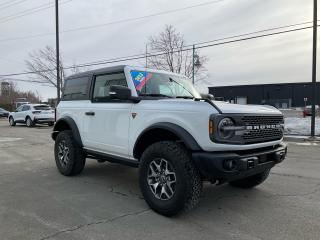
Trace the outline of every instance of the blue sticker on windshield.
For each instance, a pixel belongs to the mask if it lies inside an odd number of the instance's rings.
[[[153,74],[143,71],[131,71],[131,76],[133,80],[135,86],[138,91],[140,91],[146,83],[147,81],[151,79],[152,75]]]

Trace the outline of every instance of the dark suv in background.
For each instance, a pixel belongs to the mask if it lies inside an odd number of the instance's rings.
[[[1,117],[7,118],[9,114],[9,112],[2,108],[0,108],[0,118],[3,118]]]

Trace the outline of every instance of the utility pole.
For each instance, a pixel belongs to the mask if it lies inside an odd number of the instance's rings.
[[[311,137],[314,137],[315,135],[315,125],[316,109],[315,107],[317,98],[316,89],[316,77],[317,71],[316,73],[317,59],[317,0],[314,0],[314,11],[313,18],[314,16],[313,23],[313,51],[312,70],[312,110],[311,129]]]
[[[55,10],[56,28],[56,65],[57,83],[57,104],[59,103],[60,99],[60,89],[61,85],[60,72],[60,66],[59,41],[59,5],[58,1],[60,0],[55,0]]]
[[[195,46],[193,43],[193,47],[192,62],[192,84],[194,84],[195,80]]]

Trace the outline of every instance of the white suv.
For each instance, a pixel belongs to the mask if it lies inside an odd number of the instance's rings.
[[[10,126],[15,126],[17,122],[18,123],[22,123],[25,124],[29,127],[33,127],[36,123],[43,124],[48,124],[49,126],[53,126],[55,121],[54,110],[52,110],[50,106],[42,104],[24,104],[19,107],[13,112],[10,113],[8,117]]]
[[[213,101],[207,98],[202,98],[185,76],[163,71],[125,66],[117,66],[73,75],[65,80],[63,97],[57,108],[57,120],[51,137],[55,140],[55,159],[58,170],[64,175],[69,176],[79,174],[83,169],[87,158],[124,164],[139,168],[139,183],[144,198],[151,208],[162,215],[171,216],[183,210],[190,209],[198,203],[204,179],[220,185],[226,181],[234,187],[251,188],[263,182],[268,176],[271,168],[285,159],[287,148],[283,141],[283,115],[276,109],[269,106],[239,105]]]

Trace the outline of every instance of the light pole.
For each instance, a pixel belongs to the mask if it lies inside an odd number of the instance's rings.
[[[311,137],[314,137],[315,135],[315,124],[316,110],[315,106],[317,97],[316,96],[316,77],[317,71],[316,73],[317,59],[317,0],[314,0],[314,9],[313,18],[314,16],[313,25],[313,51],[312,70],[312,110],[311,129]]]
[[[60,0],[55,0],[55,11],[56,29],[56,65],[57,83],[57,104],[59,103],[60,99],[60,85],[61,87],[60,80],[60,66],[59,45],[59,5],[58,1]]]

